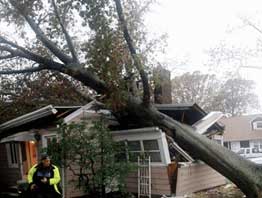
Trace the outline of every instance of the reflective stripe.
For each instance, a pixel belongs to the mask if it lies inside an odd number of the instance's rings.
[[[55,191],[60,194],[61,194],[58,189],[57,185],[55,183],[54,187]]]
[[[60,181],[61,180],[59,170],[55,165],[52,165],[54,168],[53,172],[54,170],[54,177],[49,180],[49,184],[52,185],[54,185],[55,191],[60,194],[61,194],[58,189],[58,186],[57,185]]]
[[[36,164],[29,170],[28,175],[28,182],[30,185],[33,181],[33,176],[37,169],[36,168],[37,164]]]

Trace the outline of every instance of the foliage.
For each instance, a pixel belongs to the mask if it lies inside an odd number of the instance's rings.
[[[176,76],[172,81],[172,88],[173,102],[178,104],[183,103],[190,103],[195,102],[203,108],[208,111],[210,110],[211,111],[213,107],[212,102],[212,98],[216,95],[219,88],[219,85],[218,80],[215,75],[203,74],[202,74],[198,71],[196,71],[192,73],[186,73],[180,76]]]
[[[227,113],[233,116],[242,114],[247,112],[247,110],[254,109],[258,109],[259,107],[258,97],[254,93],[254,82],[240,78],[229,79],[224,82],[220,80],[214,75],[202,74],[198,71],[191,73],[186,73],[180,76],[175,77],[172,81],[173,89],[172,87],[173,101],[175,103],[196,103],[202,107],[207,111],[222,111],[223,113]]]
[[[85,104],[88,100],[86,96],[80,92],[81,86],[75,82],[58,73],[50,72],[42,72],[29,75],[17,75],[12,78],[14,79],[6,78],[2,77],[0,83],[0,123],[11,119],[50,104],[63,106],[64,105],[81,105]]]
[[[131,117],[142,126],[157,126],[170,132],[175,138],[180,147],[190,154],[196,154],[203,161],[238,185],[248,197],[261,197],[262,191],[260,167],[254,165],[210,140],[197,133],[193,129],[182,124],[153,108],[150,102],[150,91],[148,79],[148,68],[144,65],[149,63],[138,47],[140,47],[136,40],[131,39],[134,34],[129,34],[130,25],[123,15],[128,16],[123,10],[121,4],[134,1],[108,0],[70,0],[66,1],[58,0],[25,0],[21,1],[9,0],[0,0],[0,16],[1,24],[9,25],[11,32],[6,29],[0,31],[0,59],[1,75],[33,72],[45,70],[56,71],[69,76],[98,93],[102,102],[110,101],[111,108],[120,122],[127,119],[121,119]],[[117,45],[112,45],[107,38],[120,42],[114,37],[118,29],[122,31],[121,43],[125,40],[132,58],[130,62],[126,62],[117,66],[105,63],[111,58],[104,57]],[[142,81],[143,89],[143,99],[133,89],[128,89],[133,82],[137,83],[138,78]],[[101,57],[94,52],[105,48],[94,48],[88,45],[89,41],[96,41],[98,45],[106,48]],[[82,162],[82,155],[74,155],[76,162]],[[115,57],[121,57],[124,52],[116,49]],[[112,108],[117,104],[124,104],[124,108],[116,109]],[[11,135],[16,132],[11,130],[7,133],[0,133],[4,136]],[[91,63],[92,57],[96,57],[98,64]],[[101,77],[100,68],[108,72],[102,74],[106,80]],[[95,56],[90,55],[88,49],[93,50]],[[80,183],[85,175],[81,171]],[[78,149],[81,153],[85,147],[84,145]],[[100,190],[106,182],[102,179]],[[91,159],[84,164],[93,164]],[[121,63],[116,59],[111,59],[116,63]],[[74,140],[74,135],[68,141]],[[95,188],[95,180],[93,176],[93,183]],[[102,35],[105,29],[107,34]],[[120,72],[116,76],[114,72]],[[141,27],[140,23],[137,27]]]
[[[71,40],[77,52],[77,57],[83,69],[87,68],[96,74],[99,78],[107,83],[108,92],[106,104],[111,108],[115,110],[120,109],[124,106],[127,93],[126,88],[129,87],[128,92],[135,92],[132,81],[138,81],[138,76],[133,67],[134,63],[131,57],[123,37],[121,26],[116,15],[114,1],[108,0],[96,0],[86,1],[82,0],[72,1],[66,1],[56,0],[55,4],[60,15],[63,25],[71,36]],[[57,61],[57,57],[44,47],[43,43],[33,37],[31,33],[27,31],[26,20],[14,10],[21,8],[27,8],[23,10],[23,14],[32,16],[43,32],[59,49],[67,54],[70,54],[70,48],[67,43],[57,17],[54,13],[55,8],[50,1],[28,0],[21,2],[2,0],[0,10],[1,21],[20,30],[14,37],[13,42],[18,43],[33,52]],[[133,42],[144,65],[155,66],[154,53],[157,48],[161,48],[165,41],[165,36],[160,36],[159,38],[147,39],[147,31],[144,24],[143,18],[145,14],[156,0],[136,1],[123,1],[129,30],[133,38]],[[7,59],[2,63],[0,58],[0,65],[8,70],[22,67],[17,65],[23,65],[22,68],[27,67],[34,67],[38,65],[22,58],[17,57],[15,58]],[[7,36],[0,32],[0,36]],[[18,41],[17,38],[24,38]]]
[[[78,177],[77,186],[82,187],[90,193],[88,194],[96,195],[100,194],[103,198],[105,195],[105,190],[110,191],[119,190],[124,192],[125,186],[124,178],[134,166],[126,160],[122,161],[116,160],[116,157],[126,149],[116,142],[114,142],[110,133],[106,126],[105,121],[99,120],[92,123],[85,121],[80,122],[82,123],[61,124],[59,127],[59,135],[61,138],[57,141],[53,141],[48,147],[47,151],[52,157],[53,161],[61,166],[67,167],[72,171],[74,175]]]
[[[218,95],[214,98],[214,106],[216,106],[215,110],[216,109],[226,113],[228,113],[233,116],[240,115],[247,112],[247,110],[253,109],[254,110],[259,110],[260,108],[258,97],[254,92],[254,82],[250,80],[246,80],[241,78],[232,78],[234,79],[229,79],[224,83],[219,91]]]

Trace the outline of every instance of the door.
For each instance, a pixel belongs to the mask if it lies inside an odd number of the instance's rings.
[[[33,165],[37,163],[37,150],[36,143],[33,141],[27,141],[25,142],[21,142],[21,148],[22,158],[23,172],[23,176],[25,179],[27,175],[29,170]]]

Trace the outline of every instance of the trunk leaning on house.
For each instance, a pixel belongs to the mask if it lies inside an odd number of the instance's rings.
[[[223,147],[213,143],[212,141],[194,132],[192,128],[184,125],[161,113],[150,105],[150,92],[148,79],[141,62],[132,43],[133,43],[128,31],[126,22],[124,18],[120,0],[115,0],[116,8],[120,23],[123,30],[124,37],[126,41],[131,55],[134,61],[134,66],[140,76],[143,83],[143,92],[144,90],[143,101],[137,97],[129,94],[121,104],[126,104],[125,108],[120,112],[116,112],[120,121],[126,116],[134,118],[143,126],[158,126],[166,131],[170,131],[173,135],[174,140],[178,143],[178,145],[191,155],[200,159],[236,184],[249,198],[258,198],[262,197],[262,172],[261,167],[254,164],[242,158]],[[17,13],[21,15],[29,25],[43,45],[57,58],[61,60],[60,62],[39,55],[1,37],[1,44],[0,49],[9,54],[1,58],[4,59],[19,57],[35,62],[38,67],[29,68],[24,70],[10,71],[1,71],[0,74],[7,74],[22,73],[39,71],[46,69],[60,72],[68,75],[101,94],[109,96],[107,84],[96,76],[93,71],[87,69],[82,66],[77,59],[76,53],[67,31],[63,29],[72,57],[60,50],[44,33],[31,16],[24,12],[16,1],[9,1],[15,9],[16,8]]]

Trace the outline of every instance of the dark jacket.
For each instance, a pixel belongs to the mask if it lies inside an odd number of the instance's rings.
[[[59,170],[56,166],[51,164],[49,167],[43,167],[41,163],[36,165],[35,165],[29,170],[28,177],[28,182],[30,187],[32,184],[36,184],[37,188],[41,191],[46,192],[55,192],[59,194],[61,194],[61,193],[58,188],[58,184],[60,181],[61,180]],[[48,181],[48,182],[44,184],[40,181],[45,177],[46,177]]]

